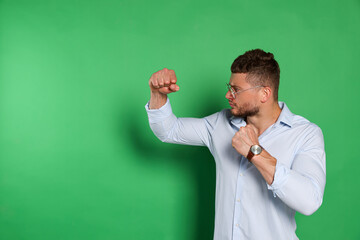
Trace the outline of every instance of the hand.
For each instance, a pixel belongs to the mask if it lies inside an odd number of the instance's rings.
[[[152,93],[159,93],[167,95],[167,94],[178,91],[180,87],[175,83],[177,83],[177,79],[174,70],[170,70],[166,68],[163,69],[153,74],[152,75],[149,81],[149,83],[150,89]]]
[[[237,151],[238,152],[246,158],[248,154],[252,145],[259,145],[258,136],[258,132],[256,128],[252,125],[249,124],[244,127],[240,127],[239,131],[235,133],[234,137],[232,139],[232,145]]]

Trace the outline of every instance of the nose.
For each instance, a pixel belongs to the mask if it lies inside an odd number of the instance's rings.
[[[231,90],[228,90],[225,96],[228,100],[233,100],[233,97],[230,91]]]

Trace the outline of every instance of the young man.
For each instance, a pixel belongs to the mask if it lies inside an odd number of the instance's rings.
[[[306,119],[291,112],[284,102],[278,102],[278,93],[280,73],[279,65],[272,54],[256,48],[236,58],[231,67],[231,75],[226,96],[231,108],[222,111],[201,119],[189,118],[177,118],[172,112],[167,94],[179,91],[175,72],[166,68],[153,74],[149,81],[151,97],[146,107],[151,128],[156,136],[162,141],[171,143],[208,146],[216,162],[216,196],[214,240],[234,239],[271,240],[287,240],[298,239],[295,233],[296,225],[294,216],[296,211],[306,215],[314,213],[322,203],[326,176],[324,143],[321,129]]]

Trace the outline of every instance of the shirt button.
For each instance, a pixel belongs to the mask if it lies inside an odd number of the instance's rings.
[[[236,227],[239,227],[239,224],[236,224]]]
[[[243,174],[241,173],[238,175],[243,176]]]
[[[237,202],[240,202],[240,199],[237,199]]]

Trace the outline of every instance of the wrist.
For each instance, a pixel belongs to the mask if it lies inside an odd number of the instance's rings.
[[[157,89],[153,90],[150,90],[151,97],[163,98],[165,97],[166,99],[167,95],[168,94],[164,94],[162,93]]]
[[[249,147],[251,148],[249,150],[246,158],[251,162],[252,162],[253,157],[254,157],[261,154],[263,149],[259,144],[255,144]]]
[[[254,155],[251,159],[251,163],[254,163],[252,164],[257,165],[260,161],[261,163],[262,159],[264,159],[263,153],[258,154],[260,155]]]
[[[151,95],[149,105],[149,109],[158,109],[162,107],[166,102],[167,100],[167,96],[168,95],[157,92],[151,92]]]

